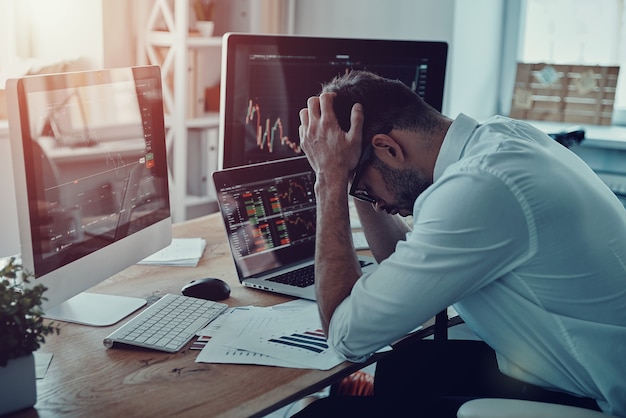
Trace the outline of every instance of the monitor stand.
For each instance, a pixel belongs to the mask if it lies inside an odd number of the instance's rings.
[[[92,326],[109,326],[118,322],[146,304],[144,299],[131,297],[107,295],[83,292],[52,308],[46,310],[44,317],[49,319],[75,323]]]

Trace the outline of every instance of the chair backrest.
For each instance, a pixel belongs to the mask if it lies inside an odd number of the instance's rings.
[[[570,406],[531,401],[511,399],[505,399],[485,398],[483,399],[475,399],[467,402],[462,405],[457,412],[457,418],[534,418],[538,417],[545,418],[618,418],[612,415],[608,415],[598,411]]]

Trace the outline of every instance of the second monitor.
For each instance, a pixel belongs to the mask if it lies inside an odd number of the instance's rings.
[[[169,244],[171,240],[171,223],[160,69],[156,66],[128,68],[27,76],[7,81],[7,96],[22,263],[25,270],[35,274],[34,284],[42,284],[48,288],[43,308],[48,318],[95,325],[110,325],[144,304],[143,299],[95,294],[84,291]]]
[[[300,149],[298,131],[300,109],[306,106],[306,98],[320,93],[322,84],[351,70],[369,70],[381,76],[399,80],[408,85],[433,107],[441,111],[442,105],[447,54],[447,43],[438,42],[332,38],[279,35],[231,34],[224,35],[222,55],[220,147],[218,167],[225,168],[303,155]]]

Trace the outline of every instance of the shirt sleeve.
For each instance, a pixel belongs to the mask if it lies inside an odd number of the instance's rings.
[[[449,173],[421,195],[414,205],[413,229],[404,241],[399,242],[394,254],[380,264],[377,270],[361,277],[355,285],[350,296],[343,301],[334,312],[329,329],[329,343],[345,358],[352,361],[364,361],[371,353],[399,339],[444,309],[509,272],[529,257],[529,251],[533,228],[521,194],[494,173],[478,170]]]

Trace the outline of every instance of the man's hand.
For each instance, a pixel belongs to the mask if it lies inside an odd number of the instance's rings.
[[[315,96],[308,99],[307,108],[302,109],[299,114],[301,123],[299,130],[301,145],[311,165],[318,175],[322,174],[338,180],[343,178],[347,179],[358,163],[361,151],[363,116],[361,104],[354,104],[351,113],[351,123],[349,132],[344,132],[339,125],[333,107],[334,93],[322,93],[319,97]]]
[[[300,111],[301,124],[300,129],[301,146],[316,174],[316,183],[315,188],[317,211],[315,282],[318,306],[323,329],[327,334],[332,316],[336,308],[350,293],[352,288],[361,275],[361,269],[352,244],[348,204],[347,186],[350,180],[350,175],[356,166],[360,156],[363,119],[362,107],[358,104],[353,106],[351,114],[351,127],[347,133],[340,128],[333,109],[334,94],[324,93],[317,97],[308,99],[307,108]]]

